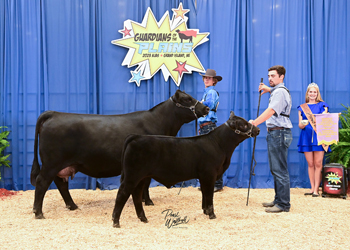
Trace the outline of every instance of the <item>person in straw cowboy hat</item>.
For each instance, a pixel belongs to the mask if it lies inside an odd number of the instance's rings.
[[[203,104],[210,108],[210,111],[207,116],[198,118],[199,128],[200,126],[199,133],[201,135],[206,134],[213,130],[217,127],[216,122],[217,124],[217,115],[216,113],[219,102],[219,93],[215,90],[215,86],[218,82],[222,80],[222,77],[216,75],[216,71],[212,69],[207,69],[204,75],[200,74],[202,77],[205,87],[203,97],[201,101]],[[222,176],[215,182],[214,192],[223,191],[223,181]]]

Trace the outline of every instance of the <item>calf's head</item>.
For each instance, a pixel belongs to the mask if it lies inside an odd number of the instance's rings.
[[[199,117],[203,117],[207,115],[210,111],[209,107],[206,106],[198,101],[188,94],[179,90],[177,90],[175,94],[171,97],[171,99],[177,107],[181,108],[188,109],[188,111],[186,109],[185,112],[188,112],[190,120],[189,121],[189,122]]]
[[[260,134],[260,129],[257,127],[253,125],[244,119],[235,115],[233,111],[231,111],[230,115],[229,120],[227,120],[225,124],[230,128],[237,134],[239,134],[245,136],[247,137],[245,138],[251,137],[255,137]]]

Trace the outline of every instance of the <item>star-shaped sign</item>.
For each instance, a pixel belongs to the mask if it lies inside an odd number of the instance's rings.
[[[177,65],[177,67],[172,71],[178,71],[181,78],[183,73],[183,72],[187,72],[189,71],[185,68],[186,64],[186,60],[185,62],[181,64],[180,62],[176,61]]]
[[[184,19],[184,14],[185,14],[191,10],[187,9],[183,9],[182,7],[182,4],[181,2],[178,8],[179,9],[176,9],[172,8],[172,11],[176,13],[176,15],[175,19],[178,17],[182,17],[180,18]]]
[[[140,81],[145,78],[145,76],[144,78],[141,74],[141,71],[130,71],[133,77],[128,81],[131,82],[136,82],[137,86],[140,86]]]
[[[160,70],[163,74],[165,82],[170,76],[178,87],[181,82],[183,74],[190,74],[194,71],[201,72],[205,72],[203,67],[194,50],[198,46],[207,41],[209,33],[200,33],[198,29],[194,29],[188,30],[187,23],[188,18],[183,15],[190,10],[184,10],[181,2],[177,9],[173,9],[174,12],[171,20],[168,10],[158,22],[149,6],[141,24],[131,20],[124,21],[123,29],[118,31],[123,34],[123,38],[111,41],[114,44],[129,49],[122,63],[123,66],[133,67],[137,67],[134,71],[130,71],[132,77],[128,82],[135,82],[139,87],[141,80],[151,79]],[[175,19],[176,13],[178,17]]]
[[[130,36],[131,36],[130,31],[133,29],[127,29],[127,27],[125,27],[124,30],[119,30],[120,33],[123,33],[123,37]]]
[[[341,177],[337,174],[339,173],[334,173],[332,172],[328,174],[325,178],[327,178],[329,183],[333,183],[337,185],[339,183],[341,183],[341,179],[340,181]]]

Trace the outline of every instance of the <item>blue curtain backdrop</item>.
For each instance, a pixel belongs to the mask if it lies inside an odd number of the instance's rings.
[[[348,105],[350,97],[350,39],[349,24],[350,4],[345,0],[299,0],[295,1],[277,0],[184,0],[147,0],[44,0],[40,1],[0,0],[0,126],[8,126],[11,146],[4,153],[10,154],[11,168],[0,167],[1,174],[0,187],[16,190],[34,189],[29,180],[33,155],[35,123],[39,114],[46,110],[80,113],[107,114],[119,114],[148,109],[169,98],[177,88],[172,79],[166,82],[159,72],[151,80],[142,81],[140,87],[127,81],[131,78],[130,69],[121,64],[127,52],[124,48],[113,45],[111,41],[123,37],[118,31],[123,29],[123,22],[128,19],[141,23],[149,6],[158,21],[166,11],[172,12],[182,1],[184,9],[190,9],[188,28],[210,33],[209,41],[196,48],[195,52],[205,68],[214,68],[224,79],[216,86],[221,96],[218,112],[219,125],[227,120],[231,110],[248,120],[256,117],[259,97],[258,88],[261,76],[267,83],[267,68],[279,64],[286,66],[285,84],[289,89],[293,99],[291,118],[294,127],[292,131],[294,139],[289,151],[289,168],[292,187],[309,187],[307,165],[303,155],[297,153],[297,143],[300,131],[298,127],[297,106],[303,103],[307,85],[311,82],[318,83],[324,100],[329,104],[332,112],[342,112],[342,104]],[[249,138],[234,151],[230,167],[224,175],[225,185],[236,188],[248,186],[253,140]],[[253,188],[273,188],[273,181],[268,165],[266,142],[266,127],[262,123],[260,134],[257,139],[255,156],[257,164],[252,182]],[[70,188],[82,188],[93,189],[98,186],[103,189],[118,188],[119,177],[97,180],[79,173],[70,184]],[[202,96],[204,86],[198,72],[191,75],[184,75],[180,88],[198,99]],[[195,122],[183,126],[178,136],[195,136]],[[260,114],[267,106],[269,97],[267,93],[261,97]],[[187,185],[195,185],[195,181],[187,181]],[[153,187],[159,183],[153,182]]]

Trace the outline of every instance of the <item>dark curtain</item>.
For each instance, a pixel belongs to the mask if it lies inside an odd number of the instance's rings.
[[[17,190],[34,189],[30,182],[30,173],[33,155],[35,125],[38,115],[46,110],[52,110],[78,113],[119,114],[148,109],[169,98],[178,88],[170,78],[167,83],[159,71],[151,80],[142,81],[140,87],[128,82],[131,77],[129,69],[121,64],[128,50],[114,45],[110,41],[123,37],[117,31],[123,29],[123,22],[128,19],[141,23],[148,7],[152,9],[157,21],[168,11],[178,7],[180,1],[147,0],[143,1],[133,0],[47,0],[37,1],[15,0],[2,0],[0,4],[0,126],[7,126],[11,133],[9,138],[11,145],[5,153],[10,154],[11,168],[0,167],[2,175],[0,187]],[[330,112],[340,112],[343,108],[340,104],[349,104],[349,70],[350,47],[349,22],[350,4],[345,0],[302,1],[270,0],[199,0],[182,1],[184,9],[190,9],[188,28],[210,33],[209,41],[197,47],[195,52],[205,68],[214,68],[224,79],[216,86],[221,96],[218,111],[219,125],[227,120],[231,110],[248,120],[256,117],[259,97],[258,86],[262,76],[267,85],[267,68],[280,63],[286,67],[285,83],[294,99],[291,117],[293,124],[293,142],[289,151],[289,168],[292,187],[309,187],[307,167],[304,155],[297,153],[297,143],[300,131],[297,125],[298,120],[296,107],[304,102],[306,88],[309,83],[315,82],[319,85],[323,99],[330,105]],[[248,186],[253,138],[243,142],[234,152],[230,166],[224,176],[225,185],[236,188]],[[252,179],[252,186],[256,188],[273,188],[273,182],[268,165],[266,143],[266,127],[262,123],[260,134],[257,139],[255,156],[257,161],[256,174]],[[119,177],[98,180],[78,173],[70,184],[70,188],[105,189],[118,188]],[[185,75],[179,87],[198,99],[202,96],[204,86],[199,73]],[[195,122],[183,126],[178,136],[195,136]],[[260,113],[268,106],[268,93],[261,98]],[[185,185],[196,185],[194,181],[187,181]],[[153,187],[159,183],[153,182]]]

